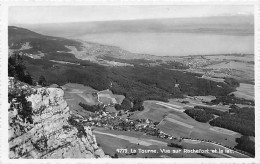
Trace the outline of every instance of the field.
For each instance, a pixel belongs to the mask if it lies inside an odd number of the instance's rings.
[[[255,99],[254,94],[254,85],[250,84],[240,83],[240,85],[237,89],[236,87],[237,91],[233,92],[236,97],[242,98],[250,100],[254,100]]]
[[[214,76],[221,76],[218,78],[215,77],[214,79],[214,77],[206,76],[203,75],[202,78],[210,80],[217,82],[224,82],[224,79],[222,77],[226,75],[222,74],[219,73],[218,75],[214,74]]]
[[[170,99],[169,102],[173,104],[176,104],[180,106],[183,106],[184,109],[189,107],[200,106],[209,107],[217,110],[224,111],[228,111],[230,109],[228,105],[212,105],[212,106],[204,104],[202,101],[208,102],[208,101],[212,100],[214,96],[196,96],[192,97],[186,96],[186,98],[180,99]],[[186,101],[188,102],[186,103],[181,103],[185,101]]]
[[[190,67],[189,71],[191,72],[195,72],[199,73],[203,75],[203,78],[218,82],[224,82],[224,77],[229,77],[237,79],[239,82],[244,83],[254,84],[254,55],[252,54],[238,54],[234,54],[212,55],[206,55],[202,56],[200,55],[196,56],[192,56],[179,58],[179,61],[183,63],[188,64]]]
[[[137,132],[113,131],[102,128],[96,128],[93,132],[97,139],[97,141],[106,154],[115,155],[113,154],[117,153],[119,157],[130,158],[138,158],[136,157],[142,158],[147,157],[154,158],[163,157],[161,156],[167,157],[182,158],[180,157],[193,158],[202,158],[202,156],[195,154],[173,153],[167,154],[169,153],[162,153],[158,150],[161,149],[168,149],[177,151],[181,149],[179,149],[166,146],[167,142],[165,142],[166,140],[159,139],[155,137],[143,135],[142,133]],[[119,149],[127,149],[128,151],[131,149],[136,149],[151,150],[155,149],[159,153],[139,153],[139,152],[135,155],[129,155],[131,154],[126,155],[125,153],[118,153],[116,150]]]
[[[123,100],[125,97],[122,95],[117,95],[113,94],[110,90],[105,90],[103,91],[97,92],[98,98],[99,101],[106,105],[111,104],[121,104]]]
[[[203,153],[210,157],[225,157],[223,158],[232,157],[244,158],[248,156],[246,156],[241,154],[237,152],[229,153],[231,152],[225,152],[225,150],[230,150],[221,146],[201,141],[189,140],[184,139],[182,142],[176,141],[172,141],[164,139],[160,139],[156,137],[143,135],[144,134],[139,132],[121,131],[115,131],[102,128],[94,128],[93,132],[97,139],[97,141],[102,148],[106,154],[115,155],[113,154],[118,154],[119,157],[129,158],[130,157],[150,157],[154,158],[163,156],[170,157],[179,158],[183,157],[188,158],[203,158],[204,156],[199,154],[193,153],[184,153],[184,149],[191,150],[193,149],[198,150],[200,149],[205,150],[209,149],[210,150],[218,149],[223,150],[224,153]],[[137,149],[150,150],[156,150],[158,153],[139,153],[138,151],[136,155],[129,153],[130,149],[134,149],[139,150]],[[177,143],[183,146],[183,149],[176,148],[167,146],[167,144],[172,142]],[[168,150],[175,151],[175,153],[161,153],[159,149],[164,149]],[[118,153],[116,149],[127,149],[128,153]]]
[[[117,95],[108,90],[100,91],[100,92],[90,87],[79,84],[72,83],[68,83],[62,86],[62,87],[65,93],[64,94],[64,98],[67,102],[69,106],[71,111],[74,113],[79,114],[83,116],[88,116],[88,112],[87,112],[80,106],[79,105],[80,102],[85,104],[92,105],[104,104],[106,105],[113,103],[117,103],[121,104],[123,100],[125,97],[122,95]],[[106,110],[110,112],[117,112],[113,106],[106,106]]]
[[[85,116],[87,115],[86,111],[80,106],[79,105],[80,102],[83,103],[90,105],[95,105],[99,104],[98,101],[97,96],[93,96],[92,92],[93,93],[95,93],[98,91],[90,87],[79,84],[71,83],[69,83],[62,86],[62,87],[64,91],[64,98],[67,102],[71,111],[74,113],[81,114],[79,115]]]
[[[212,76],[216,76],[220,77],[221,73],[225,73],[223,77],[232,77],[237,79],[242,82],[247,82],[253,83],[254,81],[254,55],[221,55],[217,56],[205,56],[205,58],[209,59],[216,62],[216,64],[214,64],[214,63],[203,68],[205,69],[212,70],[211,72],[210,70]]]
[[[213,127],[208,129],[210,129],[210,130],[225,134],[230,135],[236,135],[239,133],[230,130],[218,127]]]
[[[135,118],[140,118],[149,119],[160,122],[158,128],[167,134],[179,137],[188,137],[193,138],[213,141],[225,145],[233,147],[236,145],[235,138],[242,136],[235,132],[221,129],[214,127],[210,126],[208,123],[204,123],[198,122],[193,119],[187,115],[183,112],[177,111],[171,108],[158,104],[158,101],[145,101],[144,104],[145,109],[141,112],[137,112],[130,117]],[[179,106],[184,108],[187,107],[187,104],[179,103],[181,102],[175,103],[172,99],[170,102],[172,105]],[[223,110],[225,109],[220,109]]]
[[[194,96],[195,99],[200,99],[201,101],[210,102],[212,100],[216,99],[216,97],[214,96]]]

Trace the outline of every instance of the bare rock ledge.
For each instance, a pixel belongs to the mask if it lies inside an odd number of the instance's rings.
[[[31,103],[32,110],[31,114],[32,122],[23,119],[19,113],[25,107],[21,104],[14,100],[9,101],[9,149],[10,147],[9,158],[39,158],[43,159],[50,158],[99,158],[110,157],[105,155],[102,149],[97,146],[96,139],[89,127],[84,127],[85,135],[78,136],[78,130],[74,125],[69,124],[68,119],[71,115],[69,108],[65,100],[63,99],[64,91],[58,88],[40,88],[36,89],[30,86],[20,82],[14,82],[13,78],[9,78],[9,91],[19,90],[24,91],[32,90],[32,94],[27,97],[27,101]]]

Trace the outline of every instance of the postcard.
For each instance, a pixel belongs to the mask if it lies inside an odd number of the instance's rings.
[[[1,128],[1,163],[148,163],[254,163],[259,161],[259,132],[259,112],[257,103],[259,48],[258,32],[259,4],[255,1],[229,1],[220,3],[209,1],[198,2],[150,1],[6,1],[0,3],[1,11]]]

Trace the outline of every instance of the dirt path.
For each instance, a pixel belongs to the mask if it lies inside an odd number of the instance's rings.
[[[183,107],[175,105],[161,102],[159,102],[155,104],[160,105],[174,110],[179,112],[183,112],[185,110],[181,108]]]
[[[173,123],[178,124],[180,125],[191,129],[195,127],[193,126],[180,121],[176,120],[172,118],[167,117],[164,119]]]

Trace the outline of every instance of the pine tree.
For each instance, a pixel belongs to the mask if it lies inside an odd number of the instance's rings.
[[[47,83],[45,78],[42,74],[39,78],[38,84],[43,86],[44,88],[47,84]]]
[[[26,70],[26,68],[22,58],[19,54],[15,54],[11,56],[10,56],[8,60],[8,76],[14,77],[16,79],[23,82],[27,83],[31,85],[33,84],[33,80],[31,76]]]

